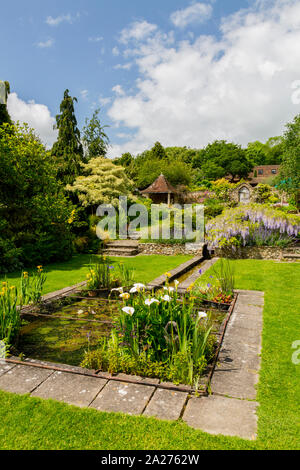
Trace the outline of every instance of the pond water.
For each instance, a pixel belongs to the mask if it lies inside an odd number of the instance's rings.
[[[24,325],[21,329],[18,345],[18,351],[23,353],[27,357],[72,365],[79,365],[83,359],[84,353],[88,348],[92,350],[96,348],[100,337],[109,335],[112,326],[112,322],[117,309],[116,303],[103,302],[98,299],[87,299],[67,306],[57,311],[51,316],[42,316],[36,317],[28,315],[24,317]]]

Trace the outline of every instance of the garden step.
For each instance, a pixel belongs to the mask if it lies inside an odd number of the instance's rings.
[[[133,248],[137,249],[139,245],[138,241],[134,240],[118,240],[116,241],[110,242],[106,244],[106,247],[109,248],[116,248],[114,247],[123,248]]]
[[[104,251],[103,253],[108,256],[135,256],[139,253],[138,249],[134,248],[120,248],[116,247],[114,248],[110,248]]]
[[[300,254],[289,253],[285,253],[283,256],[283,258],[288,259],[293,259],[300,260]]]

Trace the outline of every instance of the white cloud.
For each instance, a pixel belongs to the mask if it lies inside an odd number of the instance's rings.
[[[85,90],[81,90],[80,93],[82,99],[85,100],[87,99],[89,91],[88,93],[88,90],[84,89]]]
[[[55,123],[55,118],[51,116],[51,114],[47,106],[40,104],[38,104],[33,101],[26,102],[19,98],[16,93],[11,93],[8,98],[8,110],[12,120],[21,122],[19,123],[28,123],[29,126],[35,130],[37,135],[41,138],[42,142],[49,147],[51,147],[57,138],[57,131],[52,129]]]
[[[114,69],[119,70],[130,70],[133,64],[131,63],[127,63],[123,64],[118,64],[114,66]]]
[[[120,42],[124,44],[126,44],[131,40],[132,40],[140,41],[148,37],[154,32],[157,30],[157,25],[149,23],[146,21],[137,21],[132,23],[129,27],[122,30],[120,36]]]
[[[88,41],[91,42],[97,42],[95,43],[103,41],[104,38],[100,36],[96,36],[98,37],[89,37]]]
[[[132,54],[139,71],[135,93],[123,91],[116,96],[108,112],[109,116],[117,126],[127,127],[130,131],[128,142],[112,147],[112,151],[120,153],[127,151],[135,153],[149,147],[158,140],[167,146],[171,145],[201,147],[216,139],[225,139],[246,145],[250,141],[267,139],[268,137],[281,134],[284,129],[284,124],[300,112],[300,108],[292,103],[292,83],[300,79],[299,65],[300,59],[300,4],[298,0],[275,0],[271,2],[259,2],[252,8],[223,19],[219,36],[199,36],[190,41],[167,43],[159,32],[126,52]]]
[[[113,87],[112,90],[115,94],[121,96],[125,95],[125,93],[121,85],[117,85]]]
[[[183,28],[190,24],[195,23],[202,23],[206,21],[211,17],[213,10],[211,4],[200,3],[196,3],[184,9],[178,10],[171,14],[170,18],[173,24],[177,27]]]
[[[50,26],[55,27],[59,25],[64,22],[71,24],[73,24],[74,21],[80,18],[80,13],[78,13],[74,16],[73,16],[69,13],[65,15],[61,15],[57,17],[48,16],[46,19],[46,23]]]
[[[112,54],[115,56],[119,56],[120,55],[120,51],[119,51],[118,47],[114,47],[112,50]]]
[[[54,44],[54,39],[50,38],[48,40],[39,42],[35,45],[39,48],[51,48]]]

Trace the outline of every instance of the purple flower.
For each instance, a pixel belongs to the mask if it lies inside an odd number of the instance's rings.
[[[110,271],[111,270],[114,269],[114,266],[109,266]]]
[[[199,274],[202,274],[202,269],[200,269],[199,272]]]

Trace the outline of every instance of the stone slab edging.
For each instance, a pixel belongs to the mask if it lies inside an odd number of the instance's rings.
[[[194,283],[209,269],[220,259],[216,257],[215,258],[204,261],[202,265],[201,266],[201,273],[198,271],[190,276],[184,281],[178,285],[178,291],[179,293],[183,293]]]

